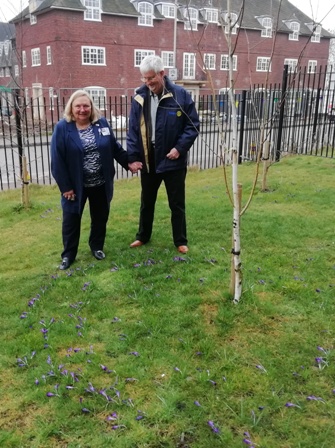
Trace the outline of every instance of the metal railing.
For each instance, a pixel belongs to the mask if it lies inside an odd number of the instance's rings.
[[[312,78],[309,73],[289,73],[285,66],[282,85],[272,86],[255,86],[249,91],[234,92],[238,137],[239,163],[254,161],[263,156],[263,144],[267,142],[271,160],[278,161],[283,153],[305,154],[333,158],[335,147],[335,105],[334,74],[328,67]],[[50,145],[52,133],[55,125],[62,116],[67,98],[38,98],[27,101],[18,91],[11,93],[1,93],[0,100],[0,190],[20,187],[22,182],[22,161],[24,156],[28,172],[27,177],[30,182],[45,185],[53,183],[50,167]],[[201,169],[213,168],[229,162],[229,158],[223,156],[224,151],[232,146],[234,113],[226,91],[222,94],[194,97],[201,122],[199,136],[189,153],[189,166],[197,165]],[[97,104],[103,114],[109,121],[117,139],[125,149],[131,97],[108,97]],[[116,165],[116,179],[125,178],[133,175]],[[314,79],[318,79],[317,86]]]

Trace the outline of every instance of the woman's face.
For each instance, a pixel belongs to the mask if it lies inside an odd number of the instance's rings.
[[[84,96],[80,96],[73,101],[72,106],[72,114],[76,123],[84,125],[89,123],[92,110],[91,109],[91,103],[88,97]]]

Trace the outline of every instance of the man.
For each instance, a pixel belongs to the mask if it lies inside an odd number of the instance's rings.
[[[142,162],[143,166],[141,174],[141,201],[139,227],[135,241],[129,245],[133,248],[141,246],[147,243],[151,238],[154,216],[155,205],[159,187],[164,181],[171,213],[171,220],[174,243],[180,253],[188,253],[185,207],[185,181],[187,169],[187,154],[199,133],[199,118],[193,101],[189,93],[183,88],[172,83],[164,74],[164,66],[160,57],[152,55],[144,58],[140,64],[141,80],[145,83],[137,91],[132,103],[129,121],[129,132],[127,136],[128,163]]]

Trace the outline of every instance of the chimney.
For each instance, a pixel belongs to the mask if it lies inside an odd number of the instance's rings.
[[[29,13],[32,14],[33,14],[35,10],[36,12],[36,9],[40,6],[43,1],[44,0],[29,0]]]

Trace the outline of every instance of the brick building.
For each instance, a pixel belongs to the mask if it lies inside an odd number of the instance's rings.
[[[210,93],[207,71],[211,76],[216,93],[227,86],[229,62],[226,35],[228,28],[232,28],[232,44],[236,46],[232,62],[236,90],[249,89],[251,85],[281,83],[284,64],[288,64],[290,71],[306,67],[311,77],[316,69],[327,64],[331,34],[326,31],[286,0],[247,0],[242,13],[241,8],[242,0],[232,0],[229,15],[226,0],[118,0],[30,0],[28,7],[12,20],[16,30],[16,49],[19,56],[20,82],[28,97],[33,98],[44,96],[67,96],[73,89],[86,88],[97,98],[133,94],[135,88],[140,85],[139,63],[145,55],[152,53],[162,56],[167,72],[174,81],[185,86],[188,90],[197,95]],[[0,76],[0,85],[5,82]]]

